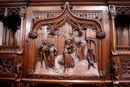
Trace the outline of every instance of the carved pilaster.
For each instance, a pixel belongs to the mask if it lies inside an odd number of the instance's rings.
[[[111,34],[112,38],[111,36],[112,42],[112,49],[115,53],[116,49],[116,34],[115,23],[114,19],[116,14],[115,6],[113,5],[109,5],[109,9],[111,16],[111,32],[112,36]]]
[[[20,32],[19,45],[19,50],[20,52],[23,48],[23,35],[24,23],[24,19],[26,12],[26,6],[22,6],[20,9],[21,22]]]

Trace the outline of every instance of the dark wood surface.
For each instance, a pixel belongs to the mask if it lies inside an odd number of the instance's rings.
[[[130,23],[129,19],[130,13],[129,3],[129,0],[91,0],[69,0],[65,3],[66,0],[49,0],[51,1],[43,0],[0,0],[0,18],[4,25],[3,37],[2,44],[0,47],[0,82],[6,86],[19,87],[53,87],[51,86],[58,87],[89,87],[129,87],[130,85],[129,81],[130,77],[130,58]],[[11,20],[10,17],[16,18],[15,22],[12,22],[12,18]],[[14,33],[18,34],[17,39]],[[127,7],[121,7],[125,5]],[[20,30],[19,34],[17,30]]]

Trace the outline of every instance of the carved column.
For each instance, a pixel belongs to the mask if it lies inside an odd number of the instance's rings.
[[[7,34],[7,26],[4,26],[3,32],[2,45],[6,45],[6,41],[7,37],[6,38]],[[5,8],[4,16],[6,17],[7,15],[7,8]],[[4,23],[4,25],[5,25],[5,24]]]
[[[112,51],[115,52],[116,52],[116,34],[115,23],[114,19],[116,14],[115,7],[114,5],[110,5],[109,8],[109,10],[111,14],[111,32],[112,36],[111,34],[112,38],[111,36],[112,42]]]
[[[23,8],[23,5],[20,9],[21,22],[20,32],[19,45],[19,51],[21,51],[23,47],[23,35],[22,37],[23,33],[24,21],[26,9],[25,5]]]

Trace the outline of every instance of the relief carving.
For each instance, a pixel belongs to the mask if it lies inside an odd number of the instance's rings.
[[[91,75],[91,74],[88,73],[92,72],[94,69],[95,73],[94,71],[95,74],[92,74],[92,76],[99,76],[99,74],[97,70],[97,59],[96,54],[92,48],[87,48],[87,42],[83,42],[81,41],[77,42],[76,43],[74,38],[70,39],[65,40],[62,53],[59,56],[56,46],[58,46],[51,43],[53,42],[46,42],[46,40],[43,40],[43,44],[42,45],[38,50],[39,50],[39,54],[41,61],[39,62],[37,62],[36,68],[34,73],[37,74],[45,74],[47,72],[51,74],[64,75],[81,75],[83,76],[88,74]],[[82,66],[81,70],[77,69]],[[41,71],[43,72],[38,72]],[[88,49],[88,51],[86,50]],[[38,66],[40,65],[40,67]],[[39,70],[38,68],[39,67]]]
[[[130,74],[130,60],[123,60],[121,61],[122,63],[122,69],[123,67],[122,73],[123,75],[127,75]]]
[[[36,65],[30,65],[30,69],[31,69],[35,68],[34,73],[29,71],[29,73],[37,75],[42,75],[46,76],[51,75],[58,75],[55,77],[64,76],[74,76],[73,78],[77,78],[75,76],[86,76],[99,77],[98,62],[99,51],[97,48],[102,46],[99,43],[101,39],[105,38],[105,33],[102,28],[101,24],[96,20],[90,19],[85,19],[78,17],[73,13],[71,11],[72,7],[70,6],[68,2],[67,1],[63,7],[62,6],[63,10],[60,15],[56,16],[58,17],[48,19],[48,18],[38,20],[32,27],[32,29],[29,34],[30,39],[31,38],[35,40],[34,41],[33,43],[31,39],[29,44],[35,44],[35,45],[34,49],[37,51],[33,52],[36,54],[30,58],[29,58],[31,61],[32,57],[36,57],[32,59],[36,62]],[[34,51],[32,50],[30,49],[30,51]],[[98,17],[95,18],[99,19]]]
[[[116,58],[114,58],[112,62],[113,62],[113,68],[112,66],[113,76],[113,83],[115,84],[119,84],[119,75],[118,77],[119,72],[119,68],[116,63]]]
[[[17,62],[15,69],[16,67],[16,72],[14,73],[15,79],[21,78],[22,72],[22,59],[21,57],[18,61],[18,64]]]

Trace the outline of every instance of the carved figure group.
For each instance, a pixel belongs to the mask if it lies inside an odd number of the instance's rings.
[[[41,63],[41,68],[43,64],[42,65],[43,60],[44,60],[46,68],[51,67],[49,68],[54,68],[55,67],[55,63],[53,62],[55,62],[55,58],[57,54],[57,50],[55,46],[53,45],[55,44],[49,43],[47,46],[47,42],[44,40],[43,39],[43,44],[42,45],[39,49],[40,56],[42,60]]]
[[[75,59],[73,58],[78,58],[79,61],[86,60],[88,61],[88,71],[92,65],[93,68],[95,68],[94,64],[96,61],[96,55],[95,51],[91,48],[88,48],[88,50],[85,55],[85,48],[87,45],[85,44],[84,46],[81,41],[77,42],[75,42],[74,38],[72,39],[66,39],[64,44],[63,55],[62,53],[63,57],[64,58],[60,58],[62,59],[58,61],[59,64],[64,67],[64,68],[63,72],[65,73],[68,68],[74,68],[75,66]],[[43,42],[39,49],[39,53],[42,61],[41,62],[41,68],[43,67],[42,64],[43,66],[43,61],[44,61],[46,69],[48,69],[48,67],[51,68],[55,69],[56,65],[55,67],[55,59],[57,55],[58,50],[57,49],[54,44],[50,43],[50,41],[47,45],[47,43],[44,39]]]

